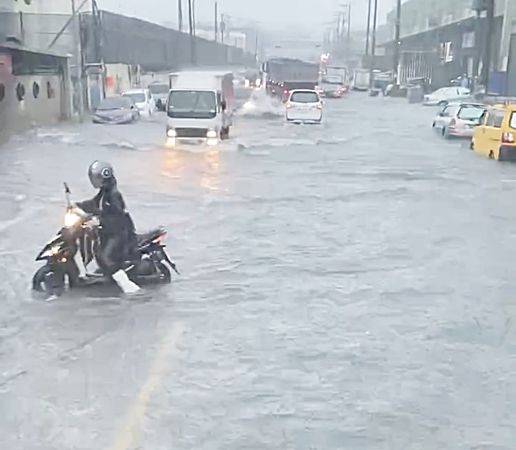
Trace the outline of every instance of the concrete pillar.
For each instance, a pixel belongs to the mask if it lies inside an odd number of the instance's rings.
[[[504,15],[502,30],[502,34],[500,46],[500,52],[498,66],[499,71],[506,71],[507,69],[510,47],[510,42],[511,34],[516,33],[516,0],[505,0]]]

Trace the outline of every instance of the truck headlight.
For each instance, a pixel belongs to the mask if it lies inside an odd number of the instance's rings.
[[[167,136],[171,138],[172,138],[176,137],[177,133],[176,133],[175,129],[168,129],[167,132]]]
[[[207,133],[207,138],[217,138],[217,132],[214,130],[209,130]]]

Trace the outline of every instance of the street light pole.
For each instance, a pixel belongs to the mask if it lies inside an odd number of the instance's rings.
[[[396,87],[399,83],[399,69],[400,51],[401,41],[400,43],[401,25],[401,0],[397,0],[395,29],[394,48],[393,74],[394,76],[394,84]]]
[[[371,55],[370,78],[369,83],[371,89],[373,85],[373,71],[375,67],[376,45],[376,30],[377,26],[378,4],[378,0],[374,0],[373,26],[372,34],[371,51]]]
[[[184,0],[177,0],[178,21],[178,28],[181,33],[183,29],[183,14],[182,1]]]
[[[372,0],[368,0],[368,9],[367,22],[366,39],[365,56],[368,56],[369,54],[370,40],[371,16],[372,4]]]
[[[80,26],[78,13],[75,0],[71,0],[72,15],[73,21],[73,30],[75,53],[75,73],[76,77],[75,94],[77,101],[77,111],[80,119],[82,120],[84,115],[84,100],[83,81],[82,58],[82,53],[80,33]]]
[[[482,80],[485,87],[485,92],[488,93],[488,89],[490,73],[491,63],[491,57],[492,37],[494,17],[494,0],[487,0],[486,11],[486,33],[485,48],[484,59],[482,69]]]
[[[214,32],[215,42],[219,41],[218,40],[218,3],[219,2],[215,1],[214,6]]]
[[[188,0],[188,14],[189,24],[190,46],[190,54],[192,66],[196,64],[195,44],[195,40],[193,32],[194,32],[193,15],[192,0]]]

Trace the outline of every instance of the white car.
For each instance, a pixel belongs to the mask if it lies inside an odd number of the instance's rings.
[[[293,90],[290,93],[286,106],[286,119],[288,122],[303,123],[321,123],[323,115],[323,104],[317,91],[313,90]]]
[[[155,112],[156,106],[155,101],[149,89],[135,89],[124,92],[122,96],[131,98],[140,112],[140,114],[145,115],[149,117]]]
[[[472,138],[474,130],[480,123],[486,111],[485,105],[472,103],[450,103],[442,109],[434,119],[432,126],[439,134],[446,138],[458,137],[461,138]]]
[[[466,101],[471,100],[471,92],[468,88],[462,87],[446,87],[437,90],[430,94],[424,96],[424,105],[429,106],[443,106],[449,103],[454,102]]]

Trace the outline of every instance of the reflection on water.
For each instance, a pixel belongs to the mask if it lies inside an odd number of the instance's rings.
[[[167,177],[172,178],[181,178],[184,170],[184,154],[176,150],[168,150],[164,152],[163,170],[162,174]]]
[[[220,188],[220,152],[218,148],[213,148],[203,154],[204,167],[201,176],[200,185],[205,189],[211,191],[218,191]]]

